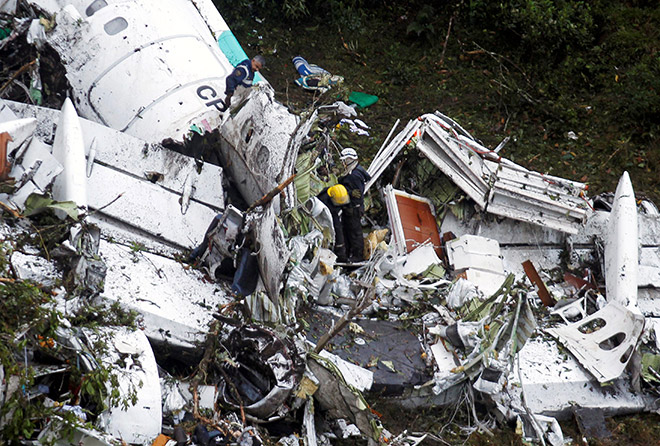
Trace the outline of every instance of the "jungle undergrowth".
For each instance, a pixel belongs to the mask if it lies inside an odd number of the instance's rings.
[[[475,2],[484,17],[457,7],[435,8],[433,17],[414,5],[395,4],[371,9],[359,2],[359,25],[343,26],[332,19],[314,15],[314,9],[303,19],[287,19],[267,14],[255,7],[252,12],[232,22],[232,30],[249,55],[263,53],[268,61],[264,74],[276,91],[276,98],[296,112],[311,106],[313,102],[328,103],[347,99],[349,91],[361,91],[379,96],[379,102],[359,112],[359,118],[371,126],[369,137],[352,135],[347,143],[359,149],[367,166],[397,119],[401,119],[397,132],[412,118],[437,110],[451,117],[491,149],[507,137],[511,138],[500,154],[532,170],[590,184],[590,196],[614,190],[623,170],[630,173],[638,198],[646,197],[660,204],[660,181],[653,168],[660,158],[658,137],[660,105],[660,59],[658,52],[660,12],[641,3],[635,6],[560,2],[553,7],[546,2],[535,1],[536,8],[513,13],[509,9],[486,10],[495,6]],[[344,79],[345,92],[332,90],[318,98],[292,83],[298,76],[290,59],[298,54]],[[478,24],[490,14],[499,14],[506,22],[489,28]],[[555,27],[545,24],[540,35],[529,31],[541,25],[549,13],[557,23]],[[560,41],[546,42],[556,32]],[[539,41],[552,57],[544,57]]]

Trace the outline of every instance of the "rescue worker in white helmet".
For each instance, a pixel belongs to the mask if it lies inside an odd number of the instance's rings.
[[[346,187],[348,194],[350,198],[350,202],[343,211],[342,216],[342,221],[346,242],[346,250],[349,262],[358,262],[364,260],[364,245],[361,221],[364,214],[364,191],[366,183],[372,178],[363,167],[359,165],[357,151],[352,148],[346,148],[342,150],[340,159],[344,165],[346,174],[338,179],[338,182]]]

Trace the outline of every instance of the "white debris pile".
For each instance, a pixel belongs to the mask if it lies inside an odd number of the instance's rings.
[[[502,420],[516,421],[525,441],[563,445],[558,419],[574,416],[579,420],[595,409],[600,416],[654,410],[660,379],[660,300],[660,216],[652,202],[637,203],[628,174],[624,172],[614,195],[588,199],[585,184],[530,171],[500,156],[503,146],[489,150],[454,121],[438,112],[412,120],[398,135],[391,132],[363,178],[367,195],[350,190],[338,205],[327,192],[365,156],[359,150],[339,146],[335,133],[343,124],[357,125],[356,139],[369,127],[343,102],[323,106],[301,119],[274,100],[274,91],[262,78],[220,108],[225,76],[246,56],[211,1],[95,2],[91,6],[63,1],[23,0],[45,18],[25,17],[11,35],[55,50],[72,91],[59,110],[0,99],[0,203],[2,207],[0,279],[1,341],[0,431],[7,439],[64,444],[68,432],[78,444],[258,444],[316,445],[356,436],[374,443],[415,445],[442,432],[390,433],[374,406],[386,402],[402,410],[467,404],[471,421],[464,431],[489,430]],[[476,400],[491,410],[477,410]]]

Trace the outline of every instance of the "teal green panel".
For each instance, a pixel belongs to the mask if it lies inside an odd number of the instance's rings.
[[[222,33],[218,40],[219,47],[233,66],[235,66],[242,61],[248,58],[248,57],[238,41],[233,34],[231,30],[227,30]],[[254,84],[264,79],[257,72],[254,79]]]

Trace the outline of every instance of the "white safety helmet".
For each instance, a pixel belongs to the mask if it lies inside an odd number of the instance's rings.
[[[341,154],[340,158],[342,161],[346,161],[354,159],[357,160],[358,158],[357,152],[352,148],[346,148],[341,151]]]

